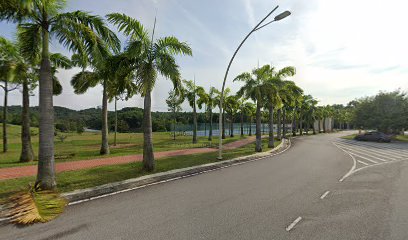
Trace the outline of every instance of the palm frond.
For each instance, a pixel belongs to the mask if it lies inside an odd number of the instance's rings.
[[[150,41],[148,35],[148,33],[140,22],[135,19],[128,16],[124,14],[118,13],[111,13],[106,16],[109,22],[117,26],[119,31],[124,33],[126,36],[130,36],[132,40]]]
[[[296,74],[296,68],[291,66],[287,67],[285,67],[281,69],[277,72],[276,76],[281,78],[293,76]]]
[[[71,80],[71,85],[73,86],[75,94],[81,94],[85,93],[88,89],[94,87],[98,84],[99,84],[101,80],[97,74],[93,72],[86,71],[82,71],[73,76]]]
[[[47,222],[52,220],[59,216],[64,210],[66,205],[67,205],[67,201],[58,194],[58,193],[50,191],[36,191],[30,187],[29,191],[24,191],[18,192],[10,196],[6,205],[6,217],[10,218],[10,223],[21,224],[31,224],[41,222]]]
[[[41,44],[42,41],[41,36],[41,28],[39,25],[35,24],[25,23],[26,24],[22,24],[18,25],[18,31],[17,36],[20,52],[20,53],[26,60],[31,62],[34,63],[38,62],[40,58]]]
[[[56,96],[60,95],[62,93],[63,89],[63,88],[58,78],[54,75],[52,76],[53,84],[53,95]]]
[[[19,22],[27,18],[32,10],[32,1],[34,0],[0,0],[0,21],[4,20],[12,22]]]
[[[156,65],[157,69],[160,73],[160,74],[169,79],[177,83],[181,82],[181,78],[179,70],[179,66],[178,66],[174,57],[168,53],[162,53],[158,55],[157,56],[156,61]]]
[[[50,55],[50,60],[53,66],[53,67],[57,68],[68,69],[72,68],[72,64],[71,60],[67,57],[59,53],[54,53]]]
[[[120,45],[120,41],[114,32],[109,29],[102,18],[96,15],[92,15],[86,12],[80,11],[71,12],[60,14],[55,18],[54,22],[58,25],[58,22],[70,22],[76,25],[82,25],[89,29],[97,35],[101,39],[105,42],[109,49],[116,53],[120,51],[121,47]]]
[[[157,40],[157,41],[154,45],[154,51],[157,55],[163,52],[168,53],[174,55],[179,55],[177,54],[193,56],[192,55],[192,50],[190,46],[185,42],[181,42],[175,37],[164,37],[166,38],[161,38]]]
[[[236,77],[235,78],[233,81],[244,81],[242,82],[250,81],[252,78],[251,74],[246,72],[244,73],[243,73],[239,75]]]

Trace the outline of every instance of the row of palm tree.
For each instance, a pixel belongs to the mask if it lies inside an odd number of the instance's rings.
[[[107,113],[108,103],[119,98],[127,99],[137,94],[144,98],[143,129],[143,166],[146,171],[153,171],[155,167],[152,135],[151,96],[159,74],[173,83],[173,106],[186,98],[193,110],[193,143],[197,143],[197,108],[202,109],[203,105],[209,116],[210,128],[209,140],[212,141],[213,109],[219,106],[221,93],[212,86],[207,93],[204,88],[196,85],[194,81],[182,80],[175,56],[182,55],[192,56],[192,50],[190,46],[174,37],[155,38],[155,26],[151,33],[137,20],[124,14],[116,13],[109,14],[104,18],[81,11],[63,12],[65,0],[48,1],[44,0],[3,0],[0,6],[0,20],[17,23],[17,42],[11,42],[4,38],[0,39],[0,71],[5,92],[9,91],[9,83],[22,86],[23,102],[22,146],[21,161],[32,161],[34,157],[31,144],[29,110],[29,102],[30,92],[38,86],[40,108],[38,170],[36,185],[44,190],[56,188],[54,149],[54,129],[53,96],[63,90],[56,77],[57,69],[78,67],[82,70],[73,76],[71,83],[76,93],[81,94],[98,85],[102,85],[102,129],[100,154],[109,154]],[[295,67],[288,67],[278,70],[268,64],[249,72],[240,74],[233,81],[245,83],[234,96],[228,88],[224,93],[223,124],[220,134],[225,138],[226,119],[229,119],[230,137],[234,135],[234,119],[239,116],[241,127],[240,135],[244,135],[243,127],[245,116],[250,119],[250,127],[255,117],[256,127],[256,151],[262,151],[261,134],[262,110],[266,109],[268,113],[269,131],[268,147],[273,147],[275,138],[273,128],[275,118],[278,122],[277,139],[287,136],[286,124],[291,116],[295,135],[297,126],[308,130],[313,120],[327,117],[331,114],[329,110],[321,112],[316,106],[317,102],[312,97],[303,95],[303,91],[293,82],[285,79],[295,75]],[[71,51],[72,55],[70,59],[58,53],[51,53],[49,46],[54,40]],[[118,37],[107,25],[109,22],[126,40],[123,47]],[[7,151],[6,114],[4,114],[4,150]],[[179,109],[176,107],[171,109],[174,113]],[[248,135],[253,135],[251,126]],[[7,104],[7,94],[5,94],[5,104]]]
[[[73,53],[72,59],[66,61],[69,65],[82,67],[82,71],[74,76],[71,82],[77,93],[82,93],[98,84],[103,85],[102,108],[103,123],[101,153],[106,154],[110,152],[107,142],[107,102],[119,95],[124,94],[127,98],[139,93],[144,99],[144,136],[143,165],[146,170],[152,171],[154,167],[151,109],[151,94],[159,74],[171,80],[177,92],[181,79],[179,69],[175,59],[175,55],[192,55],[192,51],[188,44],[180,41],[176,37],[154,38],[154,29],[151,35],[139,21],[123,14],[116,13],[107,15],[107,22],[103,18],[82,11],[64,12],[65,0],[46,1],[42,0],[4,0],[0,6],[0,20],[17,23],[19,31],[19,41],[16,53],[24,57],[1,55],[2,66],[8,66],[9,71],[17,74],[2,74],[9,80],[15,75],[24,73],[32,73],[23,78],[31,81],[23,85],[24,106],[28,106],[27,86],[33,81],[38,79],[39,91],[39,103],[40,107],[38,171],[36,185],[43,190],[56,188],[54,149],[54,130],[53,93],[56,89],[55,78],[56,67],[63,62],[53,63],[54,58],[49,49],[50,42],[55,41],[61,44]],[[119,40],[115,33],[106,26],[108,22],[115,26],[127,39],[127,45],[122,48]],[[30,71],[20,71],[16,64],[3,63],[12,59],[16,59],[26,63]],[[29,139],[28,131],[23,131],[25,136]],[[32,150],[28,150],[30,156],[32,160]],[[27,114],[26,108],[22,113]]]

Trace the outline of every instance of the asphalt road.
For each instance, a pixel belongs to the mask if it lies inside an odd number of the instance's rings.
[[[360,239],[408,239],[408,160],[408,145],[398,144],[367,145],[338,139],[341,134],[322,134],[317,136],[304,137],[295,139],[291,149],[278,156],[192,177],[145,188],[68,207],[65,213],[57,219],[49,223],[20,228],[9,225],[0,226],[0,239],[161,239],[171,240],[192,239],[319,239]],[[348,173],[347,178],[339,182]]]

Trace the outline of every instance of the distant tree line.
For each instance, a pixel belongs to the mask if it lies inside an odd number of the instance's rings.
[[[352,122],[355,124],[356,128],[369,129],[375,129],[387,133],[403,133],[403,129],[408,129],[408,99],[407,94],[399,90],[391,92],[381,92],[374,96],[358,99],[349,103],[349,106],[353,108],[352,117]]]
[[[55,129],[61,132],[81,132],[86,128],[96,130],[102,130],[101,108],[91,108],[77,111],[68,108],[55,106],[54,108],[55,118]],[[117,111],[118,115],[118,132],[142,132],[143,109],[139,108],[129,107]],[[152,128],[154,132],[161,132],[170,131],[173,125],[174,120],[174,115],[169,112],[152,112]],[[10,106],[8,109],[8,123],[16,125],[21,125],[22,122],[21,115],[22,106]],[[193,125],[193,112],[178,112],[176,116],[177,124],[188,124]],[[30,107],[30,111],[31,127],[38,127],[39,119],[39,111],[38,107]],[[114,132],[114,112],[109,110],[108,115],[109,130]],[[198,124],[204,124],[206,120],[205,113],[197,113],[197,120]],[[218,121],[218,114],[214,114],[214,119]],[[0,114],[0,122],[3,123],[3,116]],[[4,107],[0,107],[0,111],[2,111]]]

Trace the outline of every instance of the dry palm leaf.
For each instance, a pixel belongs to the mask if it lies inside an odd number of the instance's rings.
[[[28,191],[23,191],[13,194],[9,199],[5,206],[6,217],[8,217],[12,223],[21,224],[30,224],[40,222],[47,222],[55,218],[62,213],[67,203],[58,193],[51,191],[37,191],[32,188]]]

